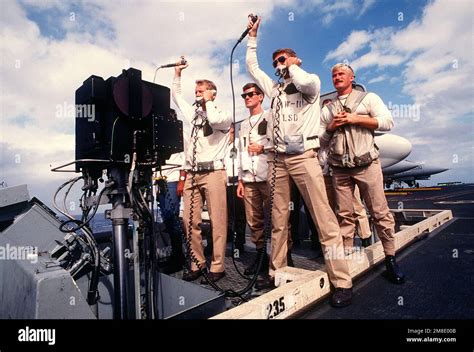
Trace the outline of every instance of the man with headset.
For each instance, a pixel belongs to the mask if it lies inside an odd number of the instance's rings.
[[[258,283],[260,288],[274,288],[274,276],[277,269],[287,266],[288,231],[290,193],[290,177],[292,178],[302,196],[319,231],[320,240],[325,259],[328,276],[335,289],[331,298],[331,304],[336,307],[343,307],[349,305],[352,299],[352,282],[344,255],[343,245],[337,220],[328,203],[321,167],[317,160],[316,150],[319,146],[318,135],[320,115],[320,81],[317,75],[308,73],[301,68],[301,61],[291,48],[277,49],[273,54],[273,65],[277,70],[282,82],[275,82],[259,68],[256,49],[257,45],[256,37],[261,18],[254,23],[249,21],[248,29],[250,27],[246,59],[248,71],[267,96],[271,99],[271,116],[267,130],[268,137],[273,146],[273,150],[269,156],[268,180],[273,192],[271,260],[269,277]]]
[[[355,186],[359,188],[361,197],[364,201],[373,219],[386,256],[385,261],[387,272],[387,279],[396,284],[404,284],[405,277],[395,260],[394,219],[389,209],[384,192],[383,178],[378,149],[374,141],[374,130],[389,131],[394,125],[391,113],[377,94],[362,92],[353,89],[354,71],[348,64],[338,63],[332,67],[332,76],[333,84],[337,92],[337,96],[332,102],[323,108],[320,132],[321,143],[327,146],[328,150],[327,161],[332,169],[332,181],[337,203],[342,235],[351,242],[354,236],[355,226],[353,198]]]
[[[215,84],[208,80],[200,80],[196,81],[195,93],[196,101],[193,106],[185,101],[181,93],[181,71],[186,68],[188,64],[176,66],[172,89],[173,100],[191,126],[191,136],[185,152],[185,163],[184,167],[187,172],[183,193],[184,203],[183,219],[187,238],[190,242],[191,270],[183,275],[183,280],[190,281],[197,279],[206,266],[206,260],[201,242],[202,238],[200,226],[202,207],[205,199],[207,203],[211,223],[213,243],[213,252],[208,277],[214,282],[220,279],[225,275],[224,266],[227,230],[227,212],[226,185],[227,181],[224,160],[229,141],[229,130],[231,126],[231,116],[217,108],[214,102],[217,90]],[[204,279],[201,283],[208,283]]]
[[[359,189],[355,185],[353,197],[354,217],[356,225],[357,233],[361,241],[362,247],[367,247],[371,245],[371,238],[372,234],[368,217],[365,207],[361,200]],[[332,181],[332,170],[327,162],[328,146],[321,143],[320,149],[318,151],[318,158],[323,171],[325,185],[330,207],[331,207],[336,215],[338,212],[335,192]],[[354,250],[354,232],[344,233],[341,227],[341,234],[343,238],[343,243],[346,254],[351,254]],[[327,113],[325,106],[332,103],[332,99],[325,99],[322,104],[323,108],[321,114],[321,125],[325,125],[325,120]],[[320,129],[320,133],[325,131]]]

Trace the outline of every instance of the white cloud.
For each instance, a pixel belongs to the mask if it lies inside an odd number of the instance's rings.
[[[390,78],[389,77],[389,76],[385,74],[378,76],[369,80],[368,83],[369,84],[376,83],[380,82],[385,81]]]
[[[144,1],[134,2],[121,0],[123,1],[107,1],[101,2],[101,6],[96,16],[104,18],[113,23],[116,43],[120,43],[121,50],[129,55],[132,61],[137,57],[147,61],[168,62],[172,57],[173,61],[180,53],[188,56],[198,54],[210,58],[218,46],[230,50],[232,44],[231,40],[236,39],[246,27],[249,8],[264,18],[261,26],[265,26],[266,16],[271,14],[273,7],[271,2],[257,2],[247,5],[242,2],[218,2],[209,7],[207,3],[197,2],[166,2]]]
[[[336,18],[341,17],[353,16],[357,18],[361,17],[370,7],[375,4],[375,0],[296,0],[290,1],[279,1],[275,3],[285,7],[296,13],[306,14],[311,13],[320,18],[321,22],[324,26],[330,26]]]
[[[329,52],[325,57],[325,61],[335,59],[352,59],[356,52],[366,47],[371,39],[372,35],[364,30],[359,31],[353,31],[349,36],[346,41],[341,44],[334,50]]]
[[[473,112],[472,92],[474,91],[474,82],[470,79],[466,80],[466,77],[474,77],[474,71],[472,45],[472,32],[466,29],[472,27],[472,4],[468,1],[457,1],[453,7],[452,2],[438,1],[431,4],[425,9],[423,20],[395,35],[392,42],[396,44],[398,50],[407,52],[412,51],[410,58],[406,63],[404,73],[405,83],[404,92],[412,96],[415,102],[422,104],[426,104],[428,112],[440,128],[451,124],[453,119]],[[412,32],[415,38],[425,37],[427,41],[420,41],[419,47],[413,47],[413,41],[409,39]],[[450,8],[450,15],[446,16],[446,8]],[[433,44],[427,47],[426,42]]]
[[[397,66],[404,61],[402,57],[398,55],[385,54],[375,51],[371,51],[354,60],[350,63],[352,67],[356,70],[373,66],[377,66],[381,67],[388,66]]]
[[[396,52],[389,43],[394,35],[393,29],[389,27],[387,28],[382,28],[369,32],[364,30],[351,32],[347,39],[334,50],[330,51],[326,56],[324,61],[335,60],[339,61],[348,60],[354,69],[359,69],[374,66],[382,67],[398,65],[406,60],[409,54],[405,52],[404,53]]]
[[[367,10],[375,4],[375,0],[364,0],[360,11],[358,17],[362,16]]]

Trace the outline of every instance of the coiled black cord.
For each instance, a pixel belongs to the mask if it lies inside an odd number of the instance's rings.
[[[191,262],[194,262],[202,274],[208,282],[214,289],[220,291],[224,291],[214,283],[209,277],[206,270],[202,267],[195,255],[192,249],[191,243],[192,239],[192,231],[194,216],[194,202],[196,194],[196,182],[195,178],[196,160],[197,148],[198,134],[199,130],[196,126],[197,122],[199,105],[196,105],[194,119],[192,123],[193,124],[193,128],[191,133],[191,137],[193,145],[191,160],[191,171],[187,173],[190,175],[191,185],[191,194],[190,201],[189,214],[188,227],[186,232],[185,243],[187,251],[187,256],[190,262],[190,268],[191,266]]]
[[[233,205],[232,212],[232,219],[231,228],[232,238],[231,245],[232,261],[236,271],[243,279],[250,280],[247,276],[242,273],[238,267],[235,261],[235,257],[234,253],[235,249],[235,245],[237,238],[237,234],[235,229],[236,225],[236,191],[234,183],[235,171],[235,159],[236,155],[232,155],[232,182],[231,201]],[[232,143],[232,152],[234,153],[236,150],[235,144],[236,128],[236,121],[235,94],[233,80],[233,58],[234,52],[240,41],[238,41],[234,46],[231,51],[230,58],[230,80],[232,96],[232,122],[234,130],[234,137]],[[258,271],[254,276],[255,280],[250,279],[253,282],[255,282],[258,275]],[[254,285],[252,284],[249,289]],[[247,290],[242,293],[248,292]]]
[[[249,291],[254,285],[256,281],[264,259],[264,255],[260,256],[256,273],[249,282],[246,287],[239,291],[229,290],[224,290],[211,280],[208,275],[206,270],[202,267],[192,250],[191,243],[193,219],[194,215],[194,204],[196,187],[195,174],[198,129],[196,127],[196,121],[198,117],[198,112],[199,106],[196,106],[191,135],[193,146],[191,164],[191,172],[189,172],[191,179],[191,191],[189,214],[188,229],[185,237],[186,255],[189,262],[194,262],[208,283],[217,291],[224,292],[227,297],[239,297],[244,301],[248,301],[242,295]],[[272,223],[272,211],[276,180],[276,169],[277,149],[275,146],[272,174],[270,184],[270,188],[269,221],[266,222],[264,241],[264,251],[271,235]],[[282,105],[281,99],[283,83],[279,82],[277,101],[275,112],[275,117],[273,126],[274,130],[274,145],[277,146],[278,139],[281,139],[279,125],[280,121],[279,116]],[[231,52],[230,59],[230,76],[233,105],[233,125],[235,134],[235,94],[234,90],[232,66],[233,54],[240,41],[234,45]],[[235,239],[236,241],[235,222],[235,195],[232,191],[233,211],[232,231],[233,235],[232,248],[232,255],[233,263],[239,275],[247,279],[239,270],[235,262],[235,258],[233,254]],[[232,160],[233,175],[235,173],[234,168],[234,160]],[[235,150],[235,137],[233,143],[233,150]]]
[[[217,291],[222,292],[228,297],[240,297],[243,301],[245,299],[240,292],[236,292],[233,290],[225,290],[219,286],[209,278],[208,272],[201,265],[193,252],[191,244],[192,238],[192,229],[194,217],[194,202],[196,195],[196,183],[195,176],[197,148],[198,134],[199,130],[196,126],[197,121],[196,121],[199,116],[198,112],[199,106],[196,106],[194,119],[192,123],[193,127],[191,134],[191,137],[193,145],[191,160],[191,171],[188,172],[191,182],[191,192],[189,212],[189,218],[187,231],[185,238],[185,242],[187,259],[191,262],[194,262],[198,269],[209,284],[209,285]]]
[[[273,139],[274,151],[273,167],[270,182],[270,190],[268,220],[265,224],[263,249],[266,253],[267,244],[271,236],[272,228],[272,212],[276,181],[276,161],[278,152],[277,149],[278,142],[281,138],[279,124],[280,126],[280,112],[282,108],[282,104],[281,97],[283,93],[283,82],[280,80],[284,77],[279,76],[278,96],[275,98],[277,102],[275,109],[275,117],[273,123],[274,141]],[[262,254],[258,259],[258,263],[256,272],[250,280],[246,287],[238,292],[241,295],[250,290],[255,284],[263,264],[263,260],[266,260],[265,256]],[[233,81],[233,74],[232,70],[233,54],[235,49],[240,42],[239,40],[234,46],[231,52],[230,59],[230,77],[233,106],[233,123],[235,129],[235,95]],[[233,210],[234,211],[232,227],[232,232],[234,237],[232,243],[232,254],[234,250],[234,244],[236,239],[235,226],[235,196],[233,191],[232,201],[234,205]],[[237,271],[242,277],[248,278],[240,273],[235,262],[234,256],[232,255],[233,263]],[[235,139],[234,137],[233,145],[233,149],[235,149]],[[232,164],[234,170],[234,159]]]
[[[271,171],[271,175],[269,184],[270,186],[270,192],[268,208],[268,221],[265,222],[264,237],[263,246],[263,250],[266,251],[267,244],[271,237],[272,231],[272,220],[273,206],[276,183],[276,165],[278,154],[278,140],[281,140],[280,129],[280,113],[282,106],[281,96],[283,92],[283,82],[279,81],[278,91],[278,95],[275,97],[276,101],[275,112],[273,120],[273,144],[274,148],[273,159],[273,167]],[[259,259],[256,272],[259,273],[263,264],[264,257],[263,253]],[[268,264],[271,266],[271,263]]]

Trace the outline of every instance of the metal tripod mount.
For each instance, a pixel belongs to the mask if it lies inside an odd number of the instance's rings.
[[[129,206],[128,194],[126,188],[126,183],[128,172],[125,168],[113,167],[108,171],[109,177],[114,183],[113,188],[109,193],[109,197],[112,204],[112,209],[105,214],[112,220],[113,243],[114,251],[114,319],[126,319],[130,318],[130,308],[132,305],[129,292],[129,265],[130,251],[128,247],[127,235],[128,231],[128,220],[131,214],[132,210]]]

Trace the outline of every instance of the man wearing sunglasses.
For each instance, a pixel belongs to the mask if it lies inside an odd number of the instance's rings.
[[[396,284],[403,284],[405,280],[404,274],[400,270],[395,260],[394,226],[395,224],[393,216],[389,209],[384,192],[382,173],[378,150],[374,141],[374,131],[389,131],[394,125],[391,114],[379,96],[372,92],[367,93],[354,90],[352,84],[355,78],[353,69],[348,64],[340,63],[333,66],[332,71],[333,84],[337,92],[337,97],[329,104],[323,108],[320,131],[321,144],[328,145],[327,160],[332,169],[332,181],[339,210],[338,214],[340,222],[342,236],[349,241],[353,240],[355,228],[353,197],[355,187],[357,186],[376,226],[378,236],[384,249],[387,274],[387,279]]]
[[[257,45],[256,37],[261,18],[254,23],[249,21],[249,35],[246,60],[248,71],[263,91],[271,100],[271,113],[266,134],[273,146],[273,151],[268,159],[269,165],[267,181],[271,182],[276,172],[272,213],[272,247],[269,275],[260,287],[266,286],[273,287],[275,270],[287,266],[288,230],[290,194],[290,177],[292,178],[309,209],[311,215],[319,230],[320,240],[326,263],[326,269],[330,280],[335,289],[331,298],[331,305],[338,307],[350,305],[352,298],[352,282],[344,255],[343,245],[337,220],[329,205],[321,168],[317,160],[316,150],[319,146],[318,135],[320,115],[320,81],[317,75],[308,73],[301,68],[301,61],[292,49],[278,49],[273,53],[272,60],[282,84],[274,81],[259,68],[256,49]]]
[[[229,142],[229,131],[232,120],[230,115],[218,109],[214,103],[217,88],[214,83],[208,80],[196,80],[195,96],[196,98],[195,107],[185,101],[181,92],[181,73],[188,65],[175,66],[175,75],[172,87],[172,94],[173,100],[191,126],[191,137],[187,144],[184,167],[187,173],[183,193],[184,205],[183,220],[186,232],[186,236],[190,236],[192,254],[197,260],[201,268],[205,270],[206,266],[206,259],[203,251],[201,230],[200,226],[202,206],[205,200],[207,204],[211,222],[213,245],[213,251],[209,274],[209,278],[213,281],[217,281],[225,275],[224,266],[227,230],[227,210],[226,187],[227,180],[224,161]],[[183,279],[187,281],[195,280],[200,276],[201,272],[195,262],[191,260],[191,270],[183,275]],[[193,222],[189,230],[190,219]],[[204,284],[208,282],[204,280],[200,282]]]
[[[267,182],[267,154],[264,153],[264,149],[267,144],[266,128],[269,117],[262,107],[264,95],[261,89],[254,83],[248,83],[243,86],[243,93],[241,95],[249,112],[250,116],[242,121],[239,132],[238,141],[239,154],[240,158],[238,177],[237,197],[244,199],[246,217],[252,236],[251,238],[256,247],[257,257],[253,263],[245,269],[244,275],[254,275],[257,270],[260,257],[263,256],[262,263],[261,272],[268,273],[269,258],[264,247],[264,236],[265,212],[269,205],[269,190]]]

